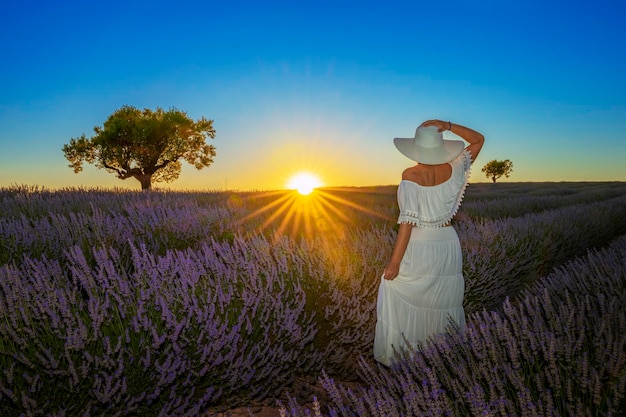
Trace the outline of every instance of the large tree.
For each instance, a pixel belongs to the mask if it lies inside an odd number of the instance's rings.
[[[492,179],[493,183],[498,179],[504,175],[507,179],[513,170],[513,163],[507,159],[502,161],[494,160],[489,162],[482,168],[482,172],[485,173],[486,177]]]
[[[135,178],[141,183],[142,190],[149,190],[153,181],[170,182],[178,178],[181,170],[181,159],[186,161],[199,169],[210,166],[216,153],[214,146],[206,143],[207,138],[214,138],[213,120],[208,120],[203,117],[196,121],[188,117],[186,113],[174,108],[165,111],[161,108],[140,110],[131,106],[124,106],[110,115],[103,125],[94,127],[95,135],[88,139],[84,134],[77,138],[71,138],[70,143],[63,146],[63,151],[75,173],[82,171],[82,162],[87,162],[114,174],[120,179]]]

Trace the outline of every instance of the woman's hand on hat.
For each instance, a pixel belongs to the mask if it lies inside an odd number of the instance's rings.
[[[449,130],[450,123],[447,121],[443,121],[435,119],[431,120],[428,120],[424,122],[419,126],[423,127],[431,126],[435,126],[437,127],[439,132],[443,132],[444,131]]]

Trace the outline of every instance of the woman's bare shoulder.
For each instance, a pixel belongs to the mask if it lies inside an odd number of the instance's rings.
[[[407,180],[415,182],[415,180],[419,178],[420,177],[420,173],[419,166],[415,165],[417,166],[410,167],[404,170],[402,174],[402,180]]]
[[[447,181],[451,177],[452,171],[452,166],[448,163],[435,165],[418,165],[408,168],[403,172],[402,177],[403,180],[411,181],[423,186],[435,186]]]

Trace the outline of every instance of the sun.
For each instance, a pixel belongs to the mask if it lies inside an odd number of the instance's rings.
[[[287,189],[293,189],[297,190],[300,194],[305,195],[309,194],[316,188],[321,186],[322,184],[321,180],[315,175],[311,173],[307,172],[301,172],[296,174],[290,178],[287,184]]]

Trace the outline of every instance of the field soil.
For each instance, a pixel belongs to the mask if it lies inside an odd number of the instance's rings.
[[[249,405],[230,408],[222,408],[218,410],[210,410],[202,417],[275,417],[280,416],[280,409],[279,400],[286,408],[288,405],[288,396],[296,399],[299,406],[313,410],[313,404],[315,397],[324,408],[324,404],[330,404],[331,400],[319,381],[315,376],[301,376],[296,378],[292,385],[286,388],[281,397],[277,399],[269,398],[262,401],[253,402]],[[342,381],[340,384],[355,391],[362,384],[357,381]]]
[[[296,378],[290,387],[286,387],[284,392],[279,399],[269,398],[262,401],[253,402],[249,405],[230,408],[222,408],[218,410],[209,410],[204,417],[247,417],[251,416],[258,417],[271,417],[280,416],[280,411],[279,400],[284,406],[288,406],[288,395],[296,399],[299,405],[307,408],[312,409],[313,405],[314,397],[323,402],[327,399],[326,393],[316,377],[311,376],[302,376]]]

